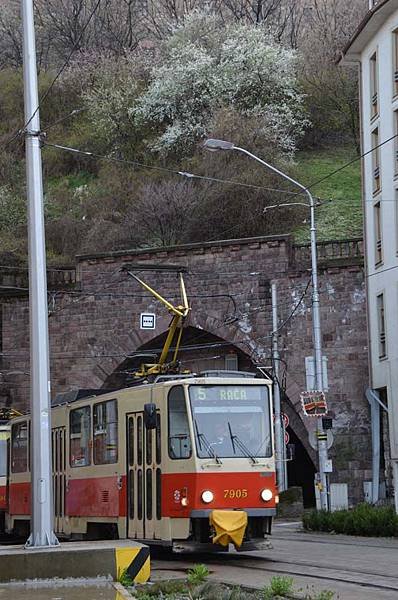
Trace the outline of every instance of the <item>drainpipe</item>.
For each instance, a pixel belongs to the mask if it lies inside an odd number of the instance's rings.
[[[370,405],[371,411],[371,423],[372,445],[372,503],[376,504],[379,499],[380,464],[380,405],[384,410],[388,411],[388,409],[380,399],[378,392],[368,387],[365,391],[365,395]]]

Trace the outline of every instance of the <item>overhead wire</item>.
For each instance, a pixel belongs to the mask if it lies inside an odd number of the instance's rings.
[[[97,1],[81,31],[70,52],[63,64],[44,93],[40,97],[38,105],[30,117],[25,123],[22,128],[15,132],[9,140],[3,145],[3,150],[7,147],[18,137],[24,132],[26,128],[35,116],[39,110],[41,105],[48,96],[50,92],[61,75],[68,65],[75,51],[78,47],[82,39],[84,34],[100,5],[103,0],[97,0]]]
[[[156,165],[145,163],[138,161],[103,155],[93,152],[78,149],[49,142],[43,139],[43,145],[68,152],[86,156],[90,158],[112,162],[152,170],[173,174],[189,179],[195,179],[224,184],[232,185],[259,190],[286,194],[291,195],[297,195],[297,193],[289,190],[245,183],[234,180],[225,179],[201,175],[181,170],[173,169]]]

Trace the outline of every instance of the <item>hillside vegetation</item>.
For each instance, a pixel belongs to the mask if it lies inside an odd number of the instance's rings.
[[[358,156],[357,78],[355,70],[337,68],[335,58],[365,9],[365,0],[355,0],[348,6],[345,0],[264,0],[257,9],[248,0],[212,2],[202,11],[194,2],[172,9],[166,0],[138,8],[131,19],[131,0],[107,0],[100,5],[92,0],[36,0],[36,16],[40,96],[46,96],[40,107],[43,136],[43,157],[47,254],[52,265],[73,261],[75,254],[271,234],[293,233],[298,242],[308,240],[308,212],[304,207],[284,208],[262,212],[265,206],[297,200],[287,182],[235,151],[210,153],[202,148],[206,137],[226,139],[262,157],[308,186]],[[15,135],[24,123],[19,11],[19,0],[0,3],[0,264],[25,262],[27,251],[25,169],[23,135]],[[320,240],[361,235],[360,170],[358,161],[310,189],[323,201],[317,212]],[[72,152],[56,147],[57,143],[83,152]]]
[[[305,185],[327,178],[311,188],[313,195],[321,199],[322,204],[317,210],[318,240],[336,240],[362,236],[361,174],[361,165],[354,147],[342,146],[308,152],[299,152],[297,156],[297,174]],[[309,236],[308,226],[301,226],[294,231],[295,239],[299,241],[307,241]],[[341,168],[346,167],[332,176],[328,175]],[[351,165],[344,167],[353,160],[356,160]]]

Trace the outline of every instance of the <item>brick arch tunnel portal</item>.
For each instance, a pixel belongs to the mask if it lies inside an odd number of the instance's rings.
[[[183,369],[196,373],[215,370],[220,371],[242,371],[258,373],[257,367],[248,354],[232,343],[205,330],[188,325],[183,331],[179,357]],[[294,449],[294,458],[287,461],[287,470],[289,487],[296,486],[303,488],[304,506],[312,506],[315,500],[313,487],[315,468],[313,458],[308,451],[308,446],[303,438],[308,434],[295,413],[294,418],[290,418],[290,425],[287,430],[292,445]],[[103,388],[119,389],[130,386],[134,380],[133,374],[140,366],[141,362],[155,362],[161,351],[167,335],[167,330],[142,345],[121,363],[108,377],[103,384]],[[295,410],[288,397],[284,393],[282,403],[282,409],[291,417]]]

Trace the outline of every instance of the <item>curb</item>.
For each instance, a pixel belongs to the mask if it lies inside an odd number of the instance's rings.
[[[123,585],[118,582],[112,582],[112,586],[113,586],[117,593],[117,599],[115,600],[133,600],[137,596],[133,596]]]

